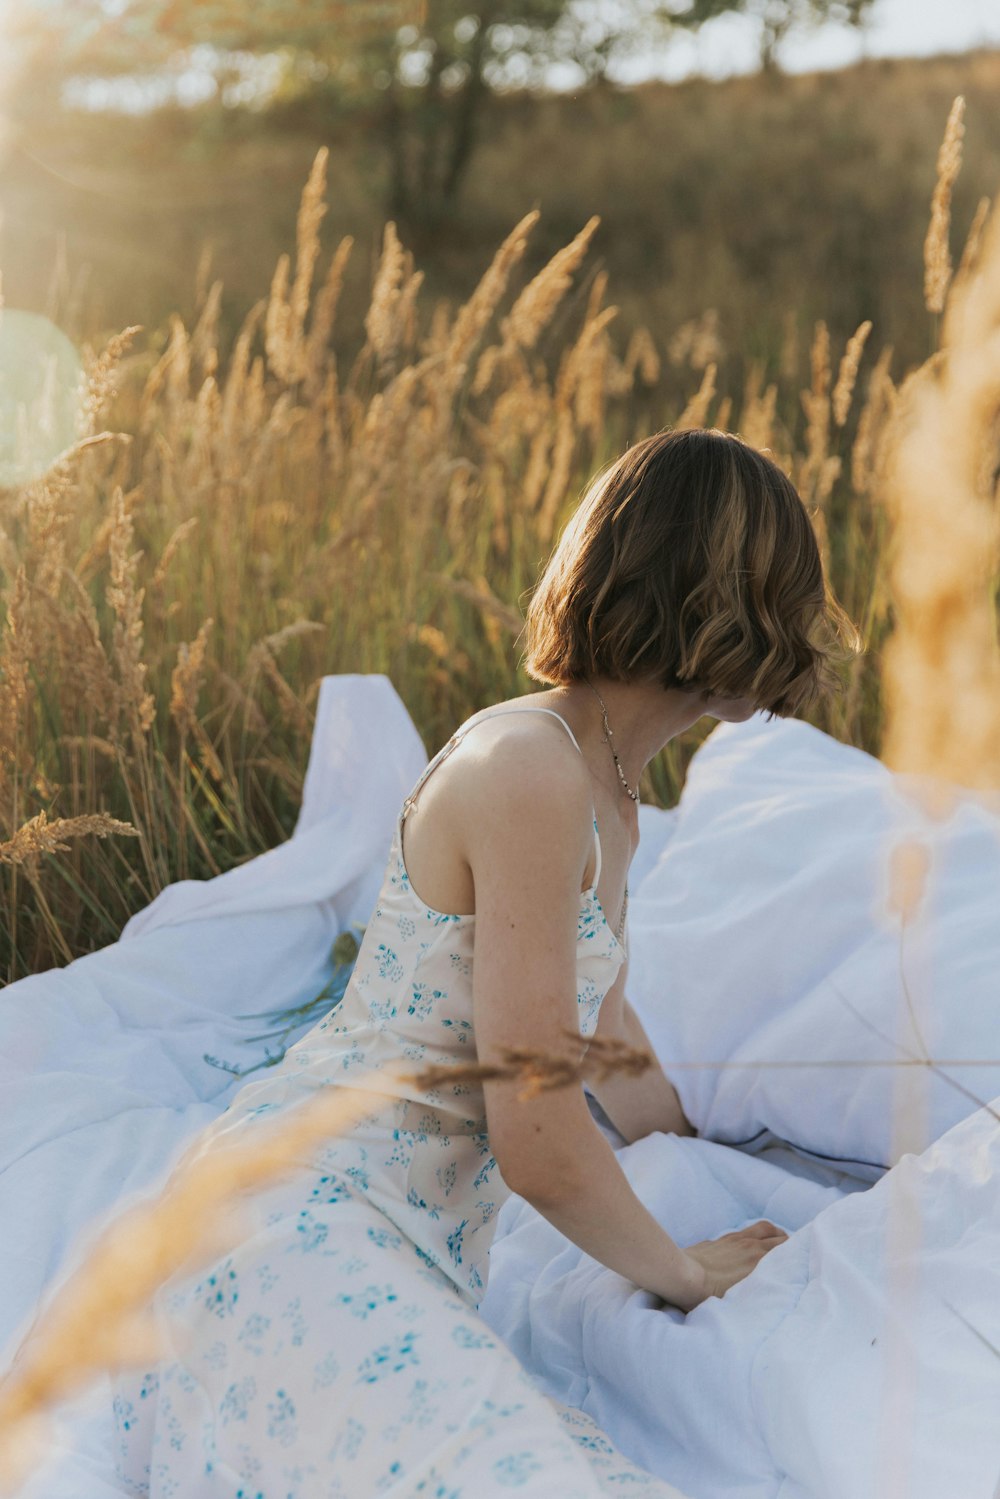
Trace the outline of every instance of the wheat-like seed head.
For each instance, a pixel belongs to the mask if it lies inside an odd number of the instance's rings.
[[[705,370],[712,364],[718,364],[724,352],[720,331],[720,321],[717,309],[709,307],[697,322],[694,331],[688,358],[691,368]]]
[[[72,683],[74,695],[92,721],[103,722],[113,727],[119,723],[121,712],[121,688],[115,676],[101,637],[99,620],[92,599],[75,571],[66,567],[62,578],[73,594],[74,610],[60,609],[55,626],[67,635],[67,658],[73,662]]]
[[[210,617],[200,625],[195,641],[188,643],[183,642],[178,646],[177,661],[171,676],[171,698],[169,711],[183,733],[188,733],[197,722],[197,699],[203,678],[208,637],[214,622]]]
[[[517,298],[502,325],[501,331],[505,343],[527,351],[534,348],[543,330],[547,327],[572,283],[572,278],[584,258],[600,221],[597,216],[592,216],[570,243],[558,251],[547,264],[528,284]]]
[[[273,1121],[248,1128],[221,1115],[188,1143],[159,1192],[134,1203],[90,1241],[76,1267],[34,1321],[0,1387],[0,1479],[16,1486],[40,1455],[46,1412],[103,1371],[155,1362],[164,1351],[159,1345],[160,1328],[148,1311],[153,1298],[171,1277],[200,1269],[213,1254],[225,1253],[246,1229],[239,1208],[249,1195],[296,1172],[312,1151],[356,1126],[385,1103],[379,1085],[431,1088],[440,1084],[501,1079],[521,1083],[520,1098],[619,1073],[636,1076],[653,1063],[650,1054],[622,1043],[566,1029],[564,1049],[550,1053],[528,1048],[506,1048],[496,1064],[431,1068],[415,1075],[389,1070],[359,1076],[350,1087],[326,1086]]]
[[[212,285],[190,339],[191,361],[199,366],[202,379],[215,374],[218,367],[218,331],[223,285],[222,280],[216,280]]]
[[[759,363],[753,363],[750,368],[744,386],[743,401],[738,430],[747,442],[762,452],[770,448],[774,429],[778,388],[776,384],[769,384],[762,394],[763,368]]]
[[[717,309],[709,308],[699,315],[686,321],[675,330],[668,343],[667,350],[669,361],[676,366],[686,365],[695,370],[703,370],[711,363],[718,363],[723,352],[719,331],[719,318]]]
[[[557,406],[568,405],[572,400],[577,429],[588,431],[595,443],[599,441],[604,424],[607,369],[610,347],[606,329],[617,315],[618,308],[611,306],[596,313],[586,321],[576,341],[563,357],[556,383],[555,398]]]
[[[952,191],[961,167],[965,101],[961,94],[955,98],[951,107],[937,161],[937,177],[931,201],[931,214],[924,246],[925,284],[925,303],[928,311],[939,314],[943,311],[952,271],[949,243],[950,236]]]
[[[1000,656],[997,640],[994,593],[1000,560],[1000,525],[994,491],[998,415],[1000,411],[1000,228],[995,214],[986,228],[978,269],[951,295],[944,320],[941,351],[900,388],[891,431],[885,494],[895,533],[890,576],[897,625],[883,655],[887,714],[884,755],[891,767],[969,787],[992,788],[1000,785]]]
[[[195,279],[195,307],[202,306],[208,295],[209,279],[211,272],[214,254],[213,244],[209,241],[205,241],[201,247],[196,268]]]
[[[498,598],[490,587],[486,578],[481,575],[473,581],[439,574],[434,579],[449,591],[475,604],[480,610],[486,620],[491,621],[510,634],[518,635],[523,627],[523,618],[518,611]]]
[[[821,510],[825,507],[842,470],[842,460],[839,455],[833,454],[826,457],[823,461],[815,480],[813,494],[814,503]],[[829,560],[828,554],[824,559],[824,570],[828,572]]]
[[[325,456],[334,475],[339,476],[343,469],[347,452],[343,421],[344,407],[336,367],[332,365],[327,373],[319,398],[321,409],[323,413],[323,436]]]
[[[708,416],[710,405],[716,394],[717,365],[710,362],[706,367],[698,389],[689,400],[674,425],[674,430],[686,430],[708,426]]]
[[[248,662],[257,662],[263,654],[276,655],[291,641],[324,630],[325,626],[320,622],[300,618],[261,639],[252,648],[248,656]]]
[[[632,334],[627,347],[624,362],[624,370],[631,379],[637,374],[645,385],[655,385],[661,377],[661,360],[651,332],[645,325],[640,325]]]
[[[953,284],[957,285],[966,279],[977,266],[985,228],[992,206],[992,200],[987,196],[982,196],[979,201],[965,243],[959,265],[956,271]]]
[[[538,535],[543,545],[549,545],[554,537],[560,512],[567,498],[576,446],[576,431],[571,410],[565,404],[556,408],[554,444],[550,463],[549,476],[538,513],[537,528]]]
[[[191,489],[211,487],[217,478],[217,443],[222,430],[222,400],[216,380],[211,374],[202,382],[195,403],[186,467]]]
[[[259,641],[252,647],[247,657],[247,671],[252,691],[258,677],[262,675],[269,681],[279,700],[303,733],[311,734],[313,721],[300,699],[277,666],[276,655],[289,641],[322,631],[326,628],[321,622],[299,619]]]
[[[472,353],[494,314],[506,290],[512,272],[523,256],[531,233],[540,216],[539,210],[532,210],[519,221],[501,244],[472,295],[456,315],[453,323],[442,344],[443,329],[438,328],[431,347],[444,347],[443,371],[447,387],[451,390],[464,373]],[[472,394],[482,394],[488,386],[501,351],[497,348],[484,351],[472,382]]]
[[[290,256],[285,252],[280,255],[273,274],[266,308],[264,331],[266,353],[269,367],[280,380],[287,382],[291,377],[291,312],[288,300],[288,289],[290,266]]]
[[[14,719],[27,699],[31,657],[34,645],[32,616],[29,602],[30,589],[24,564],[20,564],[15,575],[13,591],[8,605],[3,657],[0,666],[4,689],[0,699],[0,711]],[[5,745],[13,742],[13,730],[8,727],[4,733],[3,741]]]
[[[418,324],[417,313],[417,298],[424,281],[424,272],[415,270],[407,279],[401,289],[396,314],[398,325],[398,341],[401,348],[407,352],[412,352],[416,345]]]
[[[96,735],[59,735],[59,742],[71,748],[96,752],[113,761],[117,759],[117,749],[109,740]]]
[[[32,588],[35,593],[53,596],[58,590],[65,559],[65,538],[69,517],[68,512],[69,486],[65,472],[51,470],[24,487],[27,518],[25,557],[32,569]]]
[[[151,580],[152,586],[157,589],[163,589],[167,571],[171,562],[184,541],[198,527],[200,520],[198,516],[191,516],[178,524],[171,534],[164,548]]]
[[[118,393],[117,379],[121,361],[136,335],[141,329],[141,325],[132,325],[113,336],[100,354],[95,354],[88,344],[84,346],[83,357],[84,379],[83,395],[77,417],[77,437],[82,438],[94,435],[102,424],[113,400]]]
[[[392,364],[399,339],[399,330],[396,314],[404,278],[410,273],[409,259],[399,239],[395,224],[390,221],[385,224],[382,253],[373,288],[370,305],[364,321],[364,325],[369,344],[381,364]]]
[[[594,1035],[585,1041],[577,1031],[564,1027],[562,1051],[544,1050],[526,1047],[501,1047],[497,1062],[431,1066],[413,1074],[410,1080],[422,1090],[431,1090],[446,1084],[493,1081],[512,1081],[520,1083],[519,1100],[528,1100],[544,1092],[554,1091],[588,1079],[600,1080],[616,1074],[639,1075],[654,1064],[654,1059],[647,1049],[634,1047],[618,1039]]]
[[[840,363],[838,374],[832,397],[832,407],[835,424],[843,428],[849,412],[861,358],[865,344],[872,329],[871,320],[864,320],[848,341]]]
[[[552,440],[552,428],[550,422],[545,422],[533,437],[519,497],[519,507],[529,513],[534,512],[539,505],[549,471],[549,457]]]
[[[35,872],[41,855],[68,850],[70,846],[66,839],[92,835],[103,838],[110,834],[126,836],[140,836],[139,831],[132,825],[105,814],[87,814],[70,818],[59,818],[50,822],[44,810],[19,827],[10,839],[0,843],[0,863],[10,866],[25,866],[28,872]]]
[[[287,361],[291,379],[303,379],[307,371],[307,363],[304,330],[309,307],[314,272],[320,249],[320,227],[327,210],[325,199],[326,172],[329,150],[324,145],[317,152],[301,197],[296,230],[296,272],[289,299],[287,332],[288,346]]]
[[[809,388],[801,393],[801,403],[807,418],[805,452],[793,471],[796,485],[806,502],[818,504],[820,480],[829,451],[831,407],[830,390],[832,374],[830,337],[826,321],[820,320],[816,323],[810,353],[811,383]]]
[[[255,1126],[243,1139],[239,1130],[212,1123],[188,1144],[159,1193],[120,1213],[88,1246],[80,1262],[33,1324],[0,1386],[0,1477],[14,1487],[24,1480],[28,1467],[40,1458],[47,1410],[105,1370],[153,1362],[166,1351],[159,1346],[159,1328],[147,1310],[160,1285],[180,1271],[193,1270],[237,1241],[244,1219],[239,1215],[240,1198],[292,1172],[299,1165],[304,1153],[355,1124],[377,1101],[360,1087],[326,1089],[295,1108],[276,1125]]]
[[[879,463],[884,450],[882,439],[895,406],[896,388],[888,372],[894,350],[889,346],[881,352],[870,377],[867,398],[860,413],[851,458],[852,486],[857,494],[877,492],[881,486]]]
[[[305,345],[304,357],[307,399],[314,398],[320,389],[325,371],[325,361],[334,327],[347,264],[354,243],[353,236],[344,236],[332,257],[322,286],[315,300],[311,322]],[[331,372],[335,378],[335,368]]]

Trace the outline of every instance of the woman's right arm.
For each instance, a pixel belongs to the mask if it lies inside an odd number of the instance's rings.
[[[503,1047],[566,1053],[566,1029],[580,1030],[576,988],[577,928],[582,884],[593,842],[589,779],[583,766],[557,757],[529,736],[512,735],[494,743],[489,759],[490,791],[471,792],[465,819],[465,854],[474,878],[476,919],[473,973],[474,1030],[479,1062],[498,1061]],[[684,1250],[664,1231],[634,1193],[611,1148],[591,1116],[580,1083],[522,1100],[517,1081],[497,1080],[484,1084],[490,1145],[506,1183],[584,1251],[643,1288],[686,1311],[743,1278],[785,1234],[767,1223]]]
[[[578,1140],[573,1154],[572,1173],[565,1173],[553,1188],[554,1176],[548,1173],[538,1185],[534,1178],[508,1184],[586,1253],[646,1290],[686,1312],[713,1295],[721,1296],[734,1284],[746,1277],[765,1254],[788,1236],[766,1220],[736,1232],[682,1250],[659,1225],[632,1190],[612,1150],[584,1108],[592,1129]]]

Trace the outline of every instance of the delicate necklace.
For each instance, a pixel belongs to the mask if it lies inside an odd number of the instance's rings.
[[[597,689],[589,679],[585,679],[597,696],[601,705],[605,731],[605,739],[609,744],[615,763],[619,778],[624,789],[634,802],[639,802],[638,792],[632,789],[628,783],[622,769],[618,755],[614,747],[612,733],[603,699]]]

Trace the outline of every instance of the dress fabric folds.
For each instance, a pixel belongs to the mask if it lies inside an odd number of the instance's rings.
[[[244,1084],[200,1138],[205,1151],[220,1134],[241,1135],[326,1086],[366,1088],[378,1101],[349,1131],[324,1141],[283,1180],[252,1195],[239,1244],[206,1267],[170,1278],[159,1288],[153,1308],[164,1352],[153,1368],[117,1371],[114,1382],[117,1475],[126,1493],[153,1499],[364,1499],[370,1495],[424,1495],[447,1499],[510,1494],[579,1499],[624,1491],[671,1497],[677,1491],[625,1459],[587,1415],[548,1399],[479,1314],[497,1212],[509,1194],[490,1149],[482,1087],[467,1080],[421,1088],[412,1075],[424,1068],[461,1068],[476,1058],[472,1005],[473,915],[438,912],[425,904],[410,885],[402,853],[407,797],[394,832],[382,884],[344,998],[275,1065]],[[597,876],[581,897],[577,928],[577,999],[581,1036],[594,1034],[601,1004],[625,956],[596,895]],[[462,729],[427,766],[417,786],[461,736]]]

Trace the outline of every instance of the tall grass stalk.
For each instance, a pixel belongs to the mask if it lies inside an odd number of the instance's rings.
[[[896,1038],[916,1038],[925,1066],[895,1072],[893,1096],[893,1160],[930,1145],[928,1088],[934,1063],[925,1043],[934,1007],[945,999],[933,989],[933,942],[926,894],[933,866],[936,831],[965,797],[980,798],[1000,816],[1000,646],[997,635],[1000,514],[997,501],[1000,466],[1000,213],[981,203],[954,279],[949,247],[951,193],[960,168],[964,102],[959,96],[952,106],[938,160],[938,173],[925,249],[925,292],[928,311],[942,315],[938,351],[894,392],[884,434],[879,489],[892,524],[885,568],[895,625],[883,653],[884,757],[915,801],[916,818],[898,832],[890,853],[890,906],[900,917],[900,991]],[[892,1267],[881,1329],[883,1380],[875,1486],[888,1499],[905,1499],[914,1478],[907,1465],[919,1395],[910,1331],[925,1310],[920,1267],[925,1224],[922,1200],[896,1172],[888,1180],[887,1261]]]
[[[246,1130],[222,1116],[189,1141],[161,1188],[117,1215],[78,1255],[78,1262],[22,1339],[13,1363],[0,1380],[0,1494],[13,1494],[43,1457],[51,1410],[103,1373],[125,1366],[154,1364],[164,1352],[160,1326],[148,1309],[156,1292],[170,1277],[195,1270],[236,1243],[247,1225],[241,1206],[248,1196],[299,1171],[310,1152],[384,1108],[385,1093],[489,1079],[517,1083],[519,1099],[618,1073],[638,1075],[653,1063],[649,1053],[609,1038],[593,1037],[582,1045],[579,1032],[568,1032],[559,1049],[550,1052],[501,1047],[497,1063],[434,1067],[415,1073],[385,1071],[358,1076],[350,1087],[323,1087],[277,1119]]]
[[[834,591],[862,627],[869,651],[849,666],[845,693],[816,711],[817,725],[876,754],[883,749],[882,647],[890,634],[888,441],[901,397],[888,348],[869,361],[864,323],[841,355],[836,378],[826,325],[815,327],[806,388],[797,393],[793,349],[776,380],[752,364],[743,391],[719,391],[715,317],[659,337],[641,328],[619,349],[605,273],[586,270],[594,218],[533,277],[518,274],[539,213],[515,224],[464,306],[425,305],[420,273],[393,225],[387,224],[361,343],[351,360],[337,359],[331,345],[351,239],[323,251],[326,153],[318,152],[303,192],[294,255],[280,256],[267,294],[250,309],[228,352],[218,346],[223,286],[199,263],[199,315],[190,329],[175,315],[162,330],[125,329],[99,351],[87,350],[78,441],[40,478],[0,494],[0,680],[0,834],[9,841],[32,820],[104,815],[130,825],[134,838],[82,838],[39,860],[29,881],[17,866],[0,867],[0,980],[12,980],[115,941],[125,920],[173,879],[211,877],[288,837],[297,815],[320,678],[329,672],[387,672],[431,750],[472,710],[530,687],[517,662],[523,604],[588,475],[636,438],[633,409],[655,409],[658,385],[682,363],[691,376],[686,402],[661,401],[660,425],[728,425],[773,454],[798,484],[813,518]],[[645,796],[672,805],[707,720],[667,748],[643,779]],[[972,289],[986,212],[979,213],[952,287]],[[953,181],[959,134],[955,116],[942,179]],[[906,386],[933,378],[938,354]],[[936,193],[939,220],[951,189]]]

